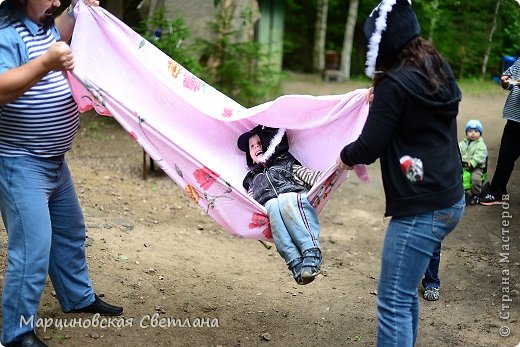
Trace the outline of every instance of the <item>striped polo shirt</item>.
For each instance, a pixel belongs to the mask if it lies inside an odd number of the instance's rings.
[[[520,122],[520,86],[509,86],[508,88],[510,92],[505,103],[503,113],[503,117],[513,121]],[[504,76],[511,76],[512,79],[520,81],[520,59],[517,59],[514,64],[505,71],[503,73]]]
[[[73,99],[69,85],[62,71],[51,71],[15,101],[0,107],[0,156],[18,156],[29,155],[41,157],[51,157],[63,154],[70,149],[79,125],[79,114],[77,106]],[[56,41],[55,36],[51,30],[45,30],[40,26],[37,31],[31,32],[23,22],[16,22],[14,27],[26,45],[28,61],[34,59],[44,54]]]

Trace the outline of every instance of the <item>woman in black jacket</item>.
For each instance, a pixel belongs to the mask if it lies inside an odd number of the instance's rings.
[[[462,167],[458,149],[456,118],[461,95],[450,67],[444,59],[430,43],[419,36],[419,24],[408,0],[384,0],[371,14],[365,24],[365,35],[368,41],[367,74],[371,77],[377,76],[373,91],[373,99],[367,120],[359,139],[343,148],[338,159],[339,167],[349,169],[356,164],[370,164],[379,158],[386,199],[385,215],[392,217],[386,233],[382,254],[382,266],[378,289],[378,346],[413,346],[416,340],[419,317],[419,309],[417,288],[435,250],[439,249],[442,239],[454,229],[461,217],[464,207],[463,190],[461,178]]]

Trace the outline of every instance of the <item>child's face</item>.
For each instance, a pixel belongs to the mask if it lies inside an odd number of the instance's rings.
[[[263,153],[262,144],[258,135],[254,135],[249,138],[249,153],[253,161],[253,162],[258,163],[261,161],[262,155]]]
[[[466,133],[468,139],[471,140],[478,140],[480,137],[481,136],[479,131],[475,129],[469,129]]]

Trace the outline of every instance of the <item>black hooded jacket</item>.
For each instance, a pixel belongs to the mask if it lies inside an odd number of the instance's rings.
[[[359,138],[341,151],[341,160],[349,166],[356,164],[370,164],[380,157],[382,178],[386,197],[386,216],[408,216],[449,207],[463,197],[461,174],[462,170],[457,138],[457,125],[456,118],[461,95],[450,68],[446,63],[445,68],[450,77],[449,82],[441,87],[439,91],[432,95],[430,83],[426,75],[412,65],[384,72],[374,90],[374,97],[366,123]],[[408,180],[400,164],[400,158],[407,155],[419,159],[423,162],[424,179],[414,184]]]

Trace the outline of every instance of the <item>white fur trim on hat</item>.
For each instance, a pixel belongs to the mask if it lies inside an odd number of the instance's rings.
[[[375,24],[376,28],[369,41],[367,55],[365,72],[368,77],[373,78],[375,73],[376,63],[379,52],[379,47],[381,40],[383,31],[387,28],[387,14],[391,11],[392,7],[396,4],[397,0],[384,0],[371,12],[370,17],[379,9],[379,15],[377,19]],[[407,0],[411,4],[411,0]]]
[[[267,149],[263,154],[260,160],[261,163],[265,163],[274,153],[276,148],[281,142],[285,133],[286,130],[283,128],[279,128],[276,134],[271,140]]]

